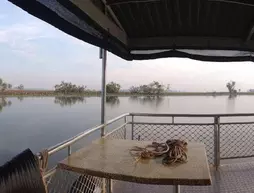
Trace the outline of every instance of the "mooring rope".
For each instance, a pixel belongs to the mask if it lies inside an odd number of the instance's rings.
[[[47,184],[43,176],[44,176],[44,175],[46,171],[48,166],[48,162],[49,154],[47,149],[42,150],[39,154],[40,158],[39,161],[39,165],[41,172],[41,173],[43,180],[44,185],[46,190],[46,193],[48,193],[47,186]]]
[[[39,153],[40,157],[39,166],[41,170],[41,172],[45,173],[48,166],[48,162],[49,154],[47,149],[43,150]]]
[[[187,162],[187,142],[181,140],[177,140],[173,139],[174,140],[167,140],[166,143],[160,143],[154,142],[151,144],[144,147],[141,147],[135,146],[131,149],[130,150],[130,154],[138,158],[137,162],[141,158],[145,159],[149,158],[149,159],[161,156],[165,156],[164,157],[162,161],[163,164],[168,165],[175,163],[182,163]]]

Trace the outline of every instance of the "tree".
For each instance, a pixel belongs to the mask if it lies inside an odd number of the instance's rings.
[[[3,91],[7,89],[8,88],[10,88],[8,86],[9,84],[5,82],[0,78],[0,91]]]
[[[70,83],[62,81],[61,84],[57,85],[59,84],[55,85],[55,92],[66,94],[76,93],[80,93],[80,94],[85,92],[86,87],[82,85],[83,86],[78,86],[69,82]]]
[[[153,82],[147,85],[144,85],[140,86],[140,93],[150,95],[160,95],[164,93],[165,91],[165,86],[161,84],[157,81],[153,81]]]
[[[167,88],[166,89],[168,93],[170,90],[170,84],[167,84]]]
[[[150,88],[149,85],[143,85],[141,86],[140,87],[140,93],[145,94],[152,94],[151,86]]]
[[[130,86],[129,92],[132,94],[139,94],[140,92],[140,87],[138,87],[132,86],[131,88]]]
[[[153,82],[149,84],[150,89],[152,93],[153,94],[157,95],[162,94],[165,90],[163,85],[156,81],[153,81]]]
[[[118,84],[114,82],[111,82],[107,84],[106,87],[106,92],[109,93],[118,93],[120,90],[121,86]]]
[[[166,90],[165,91],[165,86],[161,84],[157,81],[153,81],[152,83],[146,85],[142,85],[138,87],[132,86],[129,90],[131,94],[137,94],[154,95],[159,95],[163,94]],[[169,89],[169,83],[167,88]]]
[[[1,88],[2,91],[6,90],[7,86],[7,84],[6,83],[2,83]]]
[[[24,86],[25,85],[21,84],[17,87],[17,89],[22,90],[24,90]]]
[[[11,89],[13,87],[11,86],[13,85],[9,84],[7,85],[8,89]]]
[[[228,88],[230,95],[234,95],[237,94],[237,90],[235,88],[236,82],[235,81],[231,81],[227,83],[226,86]]]

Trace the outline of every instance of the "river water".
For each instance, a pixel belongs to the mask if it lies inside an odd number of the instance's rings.
[[[100,124],[100,97],[61,98],[57,97],[12,97],[0,98],[0,165],[24,149],[29,148],[34,152],[37,152],[44,148],[51,146],[81,132],[90,127]],[[106,118],[111,119],[123,113],[130,112],[163,113],[181,113],[188,114],[195,113],[199,114],[208,113],[254,113],[254,96],[240,96],[233,98],[226,96],[220,96],[216,97],[210,96],[169,96],[167,97],[157,97],[153,98],[143,97],[112,97],[107,99],[106,108]]]

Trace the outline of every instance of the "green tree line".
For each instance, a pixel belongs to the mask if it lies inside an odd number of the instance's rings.
[[[13,85],[12,87],[12,84],[5,82],[1,77],[0,79],[0,91],[4,91],[8,89],[12,89]],[[24,85],[22,84],[18,85],[20,86],[15,87],[16,89],[23,90],[24,89]]]
[[[166,87],[158,82],[159,81],[154,81],[146,85],[136,86],[132,86],[129,90],[130,93],[133,94],[137,94],[154,95],[159,95],[165,93],[166,89],[165,89]]]
[[[55,92],[65,94],[79,93],[80,94],[84,93],[86,89],[86,86],[80,85],[82,86],[75,85],[77,84],[73,84],[70,82],[65,82],[63,81],[59,84],[55,85]]]

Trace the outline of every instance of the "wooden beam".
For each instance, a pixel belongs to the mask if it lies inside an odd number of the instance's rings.
[[[254,24],[253,24],[248,33],[246,40],[246,42],[251,40],[252,35],[253,37],[254,29]]]
[[[236,4],[240,5],[249,6],[253,7],[254,5],[254,3],[252,2],[244,2],[233,0],[209,0],[207,1],[216,2],[221,2],[231,4]]]
[[[138,49],[136,50],[149,49],[170,49],[179,48],[177,49],[184,48],[197,48],[216,49],[214,48],[221,49],[235,49],[239,48],[248,50],[249,48],[254,49],[254,41],[244,42],[246,41],[241,38],[226,38],[204,37],[194,37],[179,36],[175,37],[163,37],[141,38],[130,38],[128,42],[129,48],[133,50]]]
[[[85,13],[98,24],[104,29],[108,31],[111,35],[115,37],[119,40],[124,44],[127,45],[127,36],[125,32],[123,31],[114,23],[100,10],[89,0],[70,0],[70,1]]]
[[[107,0],[107,4],[110,5],[118,5],[122,4],[137,3],[146,3],[160,1],[162,0]]]
[[[118,25],[121,29],[122,30],[125,32],[124,28],[123,27],[120,22],[116,16],[114,12],[109,5],[108,6],[106,0],[102,0],[102,1],[104,4],[106,8],[109,12],[114,20]]]

